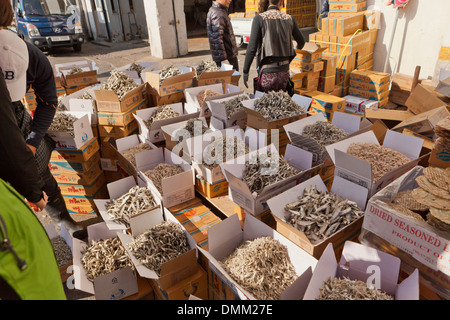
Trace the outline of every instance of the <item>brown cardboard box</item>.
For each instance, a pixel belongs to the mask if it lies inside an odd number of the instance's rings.
[[[97,112],[98,120],[98,125],[115,126],[125,126],[135,120],[134,115],[136,111],[142,109],[147,108],[147,100],[143,100],[141,103],[124,112]]]
[[[125,126],[110,126],[100,125],[98,126],[99,134],[100,137],[104,137],[119,138],[125,137],[133,133],[138,131],[138,124],[136,120],[135,120]]]
[[[94,154],[100,150],[100,146],[97,138],[93,138],[93,139],[84,145],[82,149],[78,150],[64,149],[56,149],[51,153],[50,161],[63,162],[84,162],[89,160]]]
[[[129,92],[120,100],[115,92],[111,90],[95,90],[96,102],[98,112],[104,112],[121,113],[126,112],[141,104],[145,101],[147,101],[146,84],[142,84]]]
[[[369,108],[365,110],[365,112],[366,118],[370,119],[391,120],[399,121],[403,121],[412,117],[413,115],[412,113],[408,111],[398,110],[384,109],[380,108]]]
[[[429,133],[433,132],[434,126],[441,120],[445,118],[450,116],[450,112],[448,110],[446,106],[442,106],[417,115],[413,115],[393,128],[393,130],[398,130],[406,128],[417,133]]]
[[[178,93],[183,91],[187,88],[193,87],[194,85],[195,70],[192,69],[192,71],[175,76],[169,78],[160,83],[160,78],[159,71],[146,71],[142,73],[142,77],[145,82],[155,91],[157,95],[161,97]]]
[[[409,111],[415,114],[419,114],[446,105],[445,103],[434,95],[422,85],[418,84],[411,93],[409,97],[406,101],[405,104],[408,108]]]
[[[356,12],[363,11],[367,8],[366,1],[365,1],[357,3],[345,2],[330,3],[329,6],[329,11],[332,12]]]
[[[361,13],[356,13],[351,15],[340,17],[336,17],[336,25],[335,34],[333,35],[342,36],[346,36],[351,35],[356,31],[363,28],[364,14],[363,12],[359,12]]]
[[[194,86],[198,87],[203,86],[219,83],[226,84],[232,84],[232,79],[234,71],[235,70],[230,70],[226,71],[206,72],[204,72],[199,76],[201,77],[196,77],[194,81]]]

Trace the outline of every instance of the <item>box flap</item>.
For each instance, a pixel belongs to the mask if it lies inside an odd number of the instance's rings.
[[[412,91],[405,103],[409,111],[415,114],[419,114],[446,105],[444,102],[437,97],[430,91],[426,89],[423,85],[418,84]]]
[[[334,149],[335,163],[335,177],[338,176],[344,177],[344,178],[360,185],[370,190],[372,183],[372,167],[370,163],[350,155],[338,149]]]
[[[123,178],[117,181],[110,183],[107,184],[107,188],[110,196],[110,199],[116,199],[127,193],[132,188],[136,186],[136,182],[134,177],[132,176],[128,176],[130,177]]]
[[[365,210],[368,197],[368,189],[344,179],[338,176],[334,176],[333,183],[330,192],[336,194],[340,195],[342,198],[350,200],[356,202],[359,208],[364,211]]]
[[[325,147],[333,162],[334,162],[336,165],[335,154],[334,150],[336,149],[346,153],[348,148],[352,143],[361,142],[366,142],[370,143],[379,144],[378,140],[373,131],[370,131],[345,139],[333,144],[329,145]]]
[[[97,101],[104,101],[111,102],[120,103],[119,99],[117,95],[114,91],[110,90],[100,90],[96,89],[98,90],[94,90],[95,96]]]
[[[138,293],[138,286],[136,276],[134,272],[131,267],[126,267],[108,274],[98,277],[94,279],[95,297],[96,300],[119,300],[132,295]]]
[[[307,117],[288,124],[287,124],[283,126],[291,142],[292,142],[292,140],[291,133],[295,133],[301,135],[303,132],[304,128],[308,125],[314,124],[318,121],[327,122],[325,118],[322,113],[318,113]]]
[[[383,146],[400,152],[406,156],[411,160],[417,159],[420,155],[424,141],[422,139],[404,134],[394,131],[388,130],[384,139]]]
[[[161,268],[161,272],[159,282],[161,289],[165,290],[183,280],[193,275],[200,267],[197,262],[196,254],[197,250],[194,248],[178,257],[167,262],[163,264]]]
[[[342,129],[346,132],[348,133],[352,133],[357,131],[360,129],[361,119],[359,116],[346,113],[340,112],[335,111],[333,115],[332,122],[335,126]]]
[[[402,281],[398,286],[396,290],[395,296],[396,300],[419,300],[420,296],[419,291],[419,273],[418,269],[415,269],[413,273],[407,278]]]

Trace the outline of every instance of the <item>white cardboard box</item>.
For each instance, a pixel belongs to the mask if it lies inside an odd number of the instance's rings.
[[[95,278],[93,283],[88,280],[81,260],[83,256],[83,253],[93,240],[108,239],[116,237],[117,233],[108,229],[105,222],[87,226],[88,236],[88,244],[78,239],[73,239],[73,251],[74,273],[74,285],[76,289],[92,294],[94,294],[97,300],[116,300],[124,298],[137,293],[138,289],[136,274],[130,266],[103,276]]]
[[[279,241],[282,245],[286,246],[290,260],[294,267],[298,276],[297,280],[281,294],[281,300],[301,300],[317,263],[317,259],[308,254],[272,228],[251,215],[246,216],[243,229],[242,230],[237,213],[208,229],[208,251],[201,248],[198,249],[206,256],[210,263],[210,267],[214,268],[221,277],[231,288],[236,289],[241,299],[255,300],[254,296],[245,290],[235,281],[230,276],[221,266],[219,261],[225,258],[229,255],[244,241],[267,236]]]
[[[68,111],[75,112],[83,112],[91,114],[91,124],[94,125],[98,124],[97,113],[95,99],[95,90],[99,90],[101,87],[101,85],[93,85],[95,86],[90,86],[82,89],[73,93],[62,98],[62,102],[68,109]],[[87,91],[95,100],[87,99],[81,99],[80,97],[84,95]]]
[[[347,277],[353,280],[359,280],[371,285],[395,297],[395,300],[419,300],[419,273],[417,269],[407,278],[398,284],[401,262],[399,258],[383,252],[353,242],[346,241],[339,264],[337,261],[331,243],[327,247],[317,264],[303,299],[306,300],[314,300],[319,296],[319,292],[323,285],[323,282],[330,278],[336,278]]]
[[[152,149],[156,149],[157,147],[149,141],[142,139],[142,137],[136,134],[115,140],[117,148],[114,148],[114,146],[111,146],[113,150],[117,153],[116,156],[121,167],[130,175],[137,177],[137,168],[121,154],[129,149],[142,143],[147,144]],[[147,150],[143,151],[144,154]]]
[[[111,217],[107,212],[106,205],[110,200],[119,198],[123,195],[129,192],[130,189],[138,185],[141,187],[146,187],[145,183],[144,183],[139,179],[137,185],[134,176],[130,176],[108,184],[107,183],[107,187],[109,195],[109,199],[94,199],[94,202],[97,207],[102,218],[109,230],[126,230],[128,226],[114,221]],[[155,195],[154,195],[152,190],[150,190],[155,201],[156,206],[150,209],[146,210],[151,212],[151,214],[163,216],[163,210],[161,206],[161,200]],[[140,214],[142,212],[138,212],[134,215]]]
[[[365,113],[366,108],[377,108],[379,103],[380,102],[368,99],[367,99],[349,95],[346,96],[342,98],[346,100],[346,102],[345,111],[348,112],[360,115],[364,115]]]
[[[194,171],[190,164],[166,148],[158,148],[149,151],[144,154],[141,153],[136,155],[136,161],[138,172],[138,178],[142,179],[153,192],[156,196],[160,198],[164,207],[169,208],[195,198],[195,178]],[[149,178],[145,174],[146,171],[153,169],[160,163],[164,163],[177,165],[183,168],[184,172],[173,176],[162,179],[161,187],[162,189],[162,194],[157,189]]]
[[[373,131],[370,131],[348,138],[326,147],[328,153],[335,165],[335,176],[339,176],[362,186],[369,190],[369,198],[388,184],[415,166],[421,160],[420,154],[424,140],[390,130],[388,130],[384,139],[383,146],[400,152],[411,160],[410,162],[393,170],[382,177],[377,181],[372,182],[372,169],[370,163],[347,154],[347,149],[352,143],[361,142],[373,143],[379,145],[378,140]]]
[[[136,84],[140,85],[146,82],[141,78],[143,77],[139,77],[139,74],[135,71],[127,70],[131,67],[132,63],[130,63],[116,69],[119,71],[121,71],[127,74],[134,80]],[[153,62],[136,62],[136,64],[140,65],[143,69],[143,70],[151,67],[157,63]]]
[[[56,131],[48,131],[47,133],[56,143],[56,148],[61,149],[80,149],[88,142],[94,138],[94,136],[91,125],[91,114],[84,112],[71,112],[67,111],[63,113],[71,114],[79,119],[74,122],[74,136],[72,137],[69,133],[64,131],[60,132]]]
[[[188,120],[192,118],[199,118],[199,112],[191,113],[185,112],[185,110],[182,103],[176,103],[167,105],[180,114],[179,116],[172,118],[154,121],[151,126],[151,129],[149,130],[144,121],[149,120],[156,112],[160,107],[160,106],[148,108],[136,111],[135,118],[139,125],[139,129],[140,135],[142,140],[148,140],[153,143],[155,143],[166,140],[161,130],[163,126]]]
[[[208,107],[211,112],[211,125],[218,129],[222,129],[235,126],[237,125],[243,129],[245,129],[247,120],[247,115],[244,109],[233,114],[228,118],[224,104],[227,101],[238,97],[243,96],[250,98],[247,94],[240,94],[233,96],[224,98],[208,100],[206,103]]]
[[[306,151],[289,144],[286,149],[285,158],[289,161],[290,165],[299,170],[299,173],[282,181],[266,186],[259,195],[253,195],[246,183],[242,179],[246,166],[246,160],[259,154],[267,154],[267,150],[271,150],[272,156],[279,156],[275,146],[271,144],[230,161],[220,164],[223,173],[229,184],[230,196],[235,203],[250,213],[255,215],[259,215],[268,209],[267,200],[276,195],[298,184],[303,177],[311,170],[312,158],[312,154]]]

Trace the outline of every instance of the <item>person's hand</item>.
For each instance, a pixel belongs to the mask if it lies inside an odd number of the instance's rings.
[[[248,88],[248,84],[247,81],[248,83],[249,74],[244,73],[243,76],[243,80],[244,84],[246,87],[247,88]]]
[[[45,208],[48,201],[48,197],[44,191],[42,192],[43,196],[41,200],[38,202],[33,204],[37,207],[36,211],[39,212],[40,212]]]
[[[35,147],[31,145],[27,144],[28,148],[29,147],[33,154],[34,157],[36,152],[36,147]]]

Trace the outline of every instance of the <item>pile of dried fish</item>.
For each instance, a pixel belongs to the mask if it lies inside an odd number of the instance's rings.
[[[162,194],[162,179],[167,178],[184,172],[183,168],[177,165],[175,165],[164,163],[159,163],[154,169],[146,171],[144,174],[150,179],[160,193]]]
[[[295,269],[290,260],[287,248],[277,240],[270,237],[261,237],[252,240],[248,240],[244,242],[239,246],[228,256],[219,262],[222,266],[231,277],[240,285],[259,300],[279,300],[283,291],[291,285],[298,278]]]
[[[109,239],[104,240],[92,241],[83,253],[82,262],[88,280],[92,281],[96,278],[113,272],[128,267],[134,268],[130,258],[127,253],[120,240],[119,237],[114,237]]]
[[[68,110],[67,106],[63,103],[63,99],[68,95],[64,94],[59,96],[58,97],[57,111],[68,111]]]
[[[159,72],[160,77],[160,86],[166,79],[182,74],[182,71],[177,67],[175,67],[172,65],[165,67]]]
[[[61,267],[66,265],[72,262],[73,260],[71,249],[69,245],[66,242],[61,236],[57,236],[57,237],[51,239],[51,243],[55,254],[58,265],[58,267]]]
[[[394,300],[394,297],[378,289],[374,288],[370,288],[365,282],[358,280],[351,280],[346,277],[342,278],[330,278],[326,281],[324,281],[323,286],[320,290],[319,296],[316,300]]]
[[[259,112],[263,117],[269,121],[287,118],[300,115],[306,112],[296,103],[295,103],[287,93],[283,91],[271,91],[266,93],[260,98],[256,99],[254,106],[255,111]]]
[[[71,75],[80,73],[85,72],[82,69],[82,68],[76,66],[75,65],[72,69],[67,72],[67,75]]]
[[[347,150],[347,154],[351,155],[371,163],[372,167],[372,177],[373,183],[377,181],[386,174],[395,169],[412,161],[407,157],[401,153],[392,149],[373,143],[363,143],[359,142],[357,143],[353,143],[349,146]]]
[[[82,96],[79,97],[79,99],[94,100],[95,100],[91,94],[87,91],[85,91]]]
[[[246,161],[246,168],[243,174],[243,180],[247,185],[252,193],[258,195],[263,189],[265,187],[269,185],[286,179],[299,173],[297,169],[289,165],[288,161],[283,156],[272,154],[270,150],[266,152],[254,154]]]
[[[217,65],[212,59],[206,59],[208,60],[203,60],[196,68],[197,73],[197,77],[200,77],[203,72],[214,72],[222,70]]]
[[[243,140],[237,137],[224,136],[220,139],[216,139],[210,144],[205,148],[203,155],[204,155],[203,160],[205,166],[212,170],[216,167],[221,163],[234,159],[245,154],[249,152],[249,148],[248,147]]]
[[[48,131],[59,132],[66,132],[70,134],[72,136],[74,136],[74,122],[78,120],[75,116],[72,115],[64,112],[56,112],[55,116],[52,123],[49,128]]]
[[[245,95],[242,95],[223,102],[227,116],[227,119],[230,119],[231,116],[236,113],[245,110],[242,104],[242,101],[249,100],[249,97]]]
[[[128,244],[128,248],[137,259],[146,267],[154,271],[159,275],[163,264],[171,260],[188,251],[189,251],[189,246],[185,232],[179,224],[171,221],[165,221],[153,227],[147,231],[134,238],[132,242]]]
[[[102,89],[107,90],[113,90],[117,95],[120,102],[124,96],[129,92],[134,89],[138,87],[134,80],[127,74],[123,72],[116,70],[112,70],[110,76],[107,80],[102,83]]]
[[[284,221],[298,230],[304,233],[313,244],[317,243],[329,237],[338,231],[350,224],[364,215],[364,211],[359,208],[355,202],[343,198],[336,194],[327,191],[321,192],[314,186],[310,186],[309,188],[305,188],[303,196],[299,196],[297,201],[285,205],[285,210],[289,215]]]
[[[130,217],[136,214],[143,212],[156,206],[156,203],[151,192],[148,188],[136,186],[131,188],[127,193],[118,198],[109,200],[105,206],[107,210],[106,213],[111,216],[112,220],[120,224],[124,224],[126,227],[130,227]]]
[[[206,90],[202,90],[197,96],[197,99],[199,103],[200,108],[202,108],[206,99],[208,98],[218,96],[223,94],[217,92],[210,89],[204,89]]]
[[[190,137],[192,137],[205,134],[209,129],[200,118],[195,118],[193,119],[189,119],[186,123],[184,127],[182,129],[187,131],[190,135]]]
[[[176,111],[171,107],[167,105],[163,105],[158,107],[158,108],[155,112],[150,119],[144,121],[148,129],[151,129],[151,126],[154,121],[157,121],[176,117],[180,116],[180,113]]]
[[[142,70],[144,69],[140,64],[133,62],[127,70],[128,71],[133,71],[137,72],[137,73],[140,78]]]
[[[136,167],[136,162],[135,155],[138,153],[152,149],[150,145],[146,143],[141,143],[128,149],[120,153],[135,167]]]
[[[324,147],[339,141],[349,135],[342,129],[337,127],[333,124],[327,121],[318,121],[313,124],[305,126],[302,135],[306,136],[315,140],[320,146]]]

